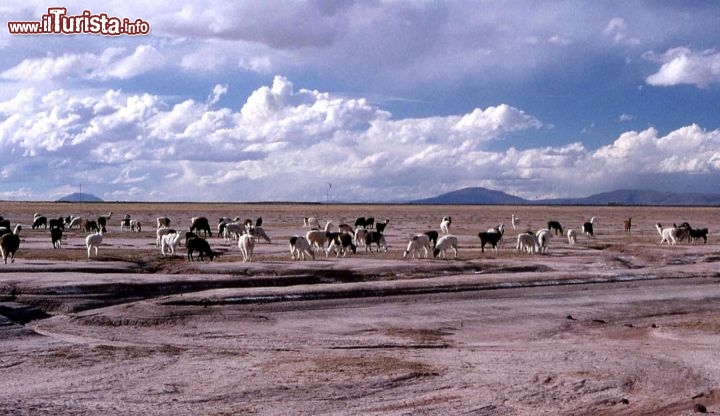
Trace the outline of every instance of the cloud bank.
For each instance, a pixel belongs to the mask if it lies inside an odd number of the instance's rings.
[[[720,170],[720,130],[707,131],[694,124],[663,134],[653,128],[626,132],[609,144],[593,150],[578,142],[556,147],[493,150],[498,140],[551,128],[532,115],[507,104],[478,108],[465,114],[399,119],[363,98],[349,98],[315,90],[298,89],[286,77],[276,76],[271,85],[261,86],[249,95],[239,110],[217,106],[218,98],[229,90],[227,85],[216,85],[203,102],[186,99],[170,104],[160,97],[148,94],[126,94],[119,90],[83,91],[25,89],[0,104],[0,181],[20,185],[8,196],[26,199],[53,199],[76,189],[78,184],[106,200],[237,201],[285,200],[324,201],[331,182],[333,201],[399,201],[424,197],[466,186],[486,186],[529,198],[576,195],[627,183],[647,175],[716,175]],[[31,182],[39,185],[29,192]]]

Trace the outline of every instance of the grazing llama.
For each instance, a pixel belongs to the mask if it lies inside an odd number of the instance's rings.
[[[19,232],[23,229],[19,224],[15,226],[13,233],[7,233],[1,236],[0,237],[0,253],[2,256],[5,264],[7,264],[7,259],[9,254],[11,259],[11,263],[14,263],[14,257],[15,253],[19,247],[20,243],[20,239]]]
[[[87,256],[89,260],[91,256],[91,251],[94,247],[95,253],[95,257],[99,256],[98,255],[98,249],[102,242],[104,233],[104,228],[101,227],[97,233],[88,235],[85,240],[87,249]]]

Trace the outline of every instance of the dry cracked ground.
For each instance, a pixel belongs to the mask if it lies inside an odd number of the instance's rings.
[[[345,205],[282,204],[77,204],[5,202],[0,207],[0,215],[25,226],[15,263],[0,265],[0,414],[27,415],[166,415],[357,415],[680,415],[720,412],[720,254],[717,243],[720,209],[713,207],[585,207]],[[183,254],[164,258],[155,244],[155,217],[167,215],[178,229],[188,229],[190,218],[201,214],[216,222],[219,217],[263,218],[263,226],[274,241],[257,245],[252,263],[243,263],[237,244],[213,236],[207,240],[219,255],[213,262],[189,263]],[[364,252],[342,258],[318,254],[316,260],[291,261],[287,238],[303,232],[303,216],[339,224],[365,215],[390,220],[386,233],[389,252]],[[62,249],[52,249],[48,230],[30,228],[35,212],[51,217],[79,215],[90,219],[113,212],[98,258],[87,259],[82,230],[67,230]],[[408,235],[438,228],[441,217],[452,215],[451,232],[460,239],[458,259],[402,259]],[[580,236],[574,246],[561,236],[552,237],[547,255],[516,253],[514,239],[521,231],[542,229],[548,220],[558,220],[566,228],[578,228],[595,215],[595,237]],[[685,222],[710,229],[709,241],[660,246],[655,225]],[[476,233],[504,222],[505,241],[498,251],[481,250]],[[119,230],[125,213],[140,221],[144,229],[137,233]],[[511,213],[521,218],[519,230],[509,225]],[[623,232],[623,219],[632,217],[633,231]]]

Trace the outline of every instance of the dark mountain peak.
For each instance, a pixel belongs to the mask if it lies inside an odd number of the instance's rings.
[[[96,196],[91,194],[83,193],[73,193],[68,195],[67,195],[58,199],[57,202],[103,202],[103,200]]]
[[[490,205],[495,204],[525,204],[529,202],[519,197],[510,195],[500,191],[492,190],[480,187],[468,187],[440,195],[435,197],[411,201],[411,203],[422,204],[486,204]]]

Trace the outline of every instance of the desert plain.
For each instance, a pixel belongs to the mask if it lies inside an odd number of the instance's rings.
[[[0,215],[24,226],[15,263],[0,264],[0,414],[33,415],[666,415],[720,414],[720,247],[718,243],[719,207],[394,205],[316,204],[80,203],[1,202]],[[252,263],[244,263],[236,242],[214,236],[207,238],[218,257],[212,262],[189,262],[182,248],[177,256],[162,256],[155,240],[155,221],[165,215],[176,229],[187,230],[192,216],[207,216],[213,225],[219,217],[261,218],[272,243],[258,243]],[[288,238],[306,233],[302,218],[313,216],[324,222],[352,224],[358,215],[390,220],[385,233],[390,250],[337,257],[318,252],[315,260],[291,260]],[[85,232],[74,228],[65,232],[62,248],[53,250],[48,230],[31,228],[34,212],[51,218],[74,215],[92,219],[112,213],[98,256],[87,259]],[[409,235],[438,228],[442,216],[452,216],[451,233],[459,238],[458,259],[403,259]],[[580,236],[573,246],[561,235],[552,237],[547,254],[525,254],[514,249],[517,233],[545,228],[548,219],[577,230],[594,215],[594,237]],[[709,240],[662,245],[655,225],[686,222],[709,231]],[[477,233],[502,223],[506,229],[499,250],[481,250]],[[120,231],[120,222],[127,213],[142,224],[142,232]],[[509,225],[512,213],[521,218],[517,231]],[[632,231],[624,232],[623,219],[632,218]]]

